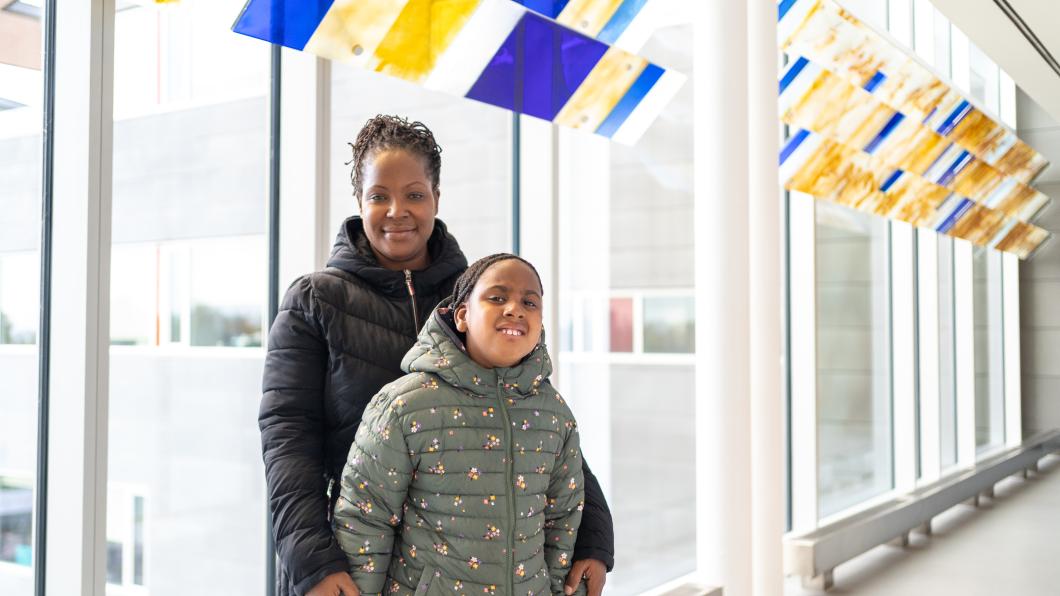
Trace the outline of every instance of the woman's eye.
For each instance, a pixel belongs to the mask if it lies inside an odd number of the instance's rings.
[[[371,195],[368,200],[374,202],[381,201],[385,200],[385,197],[381,195],[375,194],[376,195]]]
[[[409,196],[410,199],[415,200],[420,200],[425,196],[421,193],[411,193]]]

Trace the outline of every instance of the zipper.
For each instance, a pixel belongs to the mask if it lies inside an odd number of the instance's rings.
[[[406,286],[409,293],[412,311],[413,327],[413,336],[418,336],[419,332],[418,314],[417,310],[414,286],[412,280],[412,271],[405,269],[404,271]]]
[[[514,531],[516,524],[515,507],[514,503],[515,495],[513,479],[514,453],[512,442],[512,426],[504,397],[502,393],[503,380],[498,379],[497,394],[505,429],[504,436],[506,448],[506,464],[505,468],[507,515],[508,527],[506,528],[507,548],[506,573],[506,594],[512,595],[514,591]]]

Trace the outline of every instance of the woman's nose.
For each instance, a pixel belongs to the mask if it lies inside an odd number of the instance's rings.
[[[391,218],[397,218],[407,214],[407,207],[403,198],[395,197],[390,201],[387,215]]]

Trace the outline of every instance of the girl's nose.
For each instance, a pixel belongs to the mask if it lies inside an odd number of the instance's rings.
[[[504,314],[507,316],[522,318],[525,316],[525,312],[518,303],[508,303]]]

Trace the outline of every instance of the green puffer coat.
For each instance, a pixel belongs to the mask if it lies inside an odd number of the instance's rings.
[[[407,375],[385,386],[367,407],[342,476],[341,494],[334,509],[334,532],[348,559],[352,575],[362,594],[483,594],[520,595],[562,594],[582,513],[584,496],[581,455],[576,424],[570,409],[548,380],[553,368],[542,340],[522,362],[511,368],[484,369],[470,359],[452,325],[451,311],[443,307],[434,312],[401,364]]]

